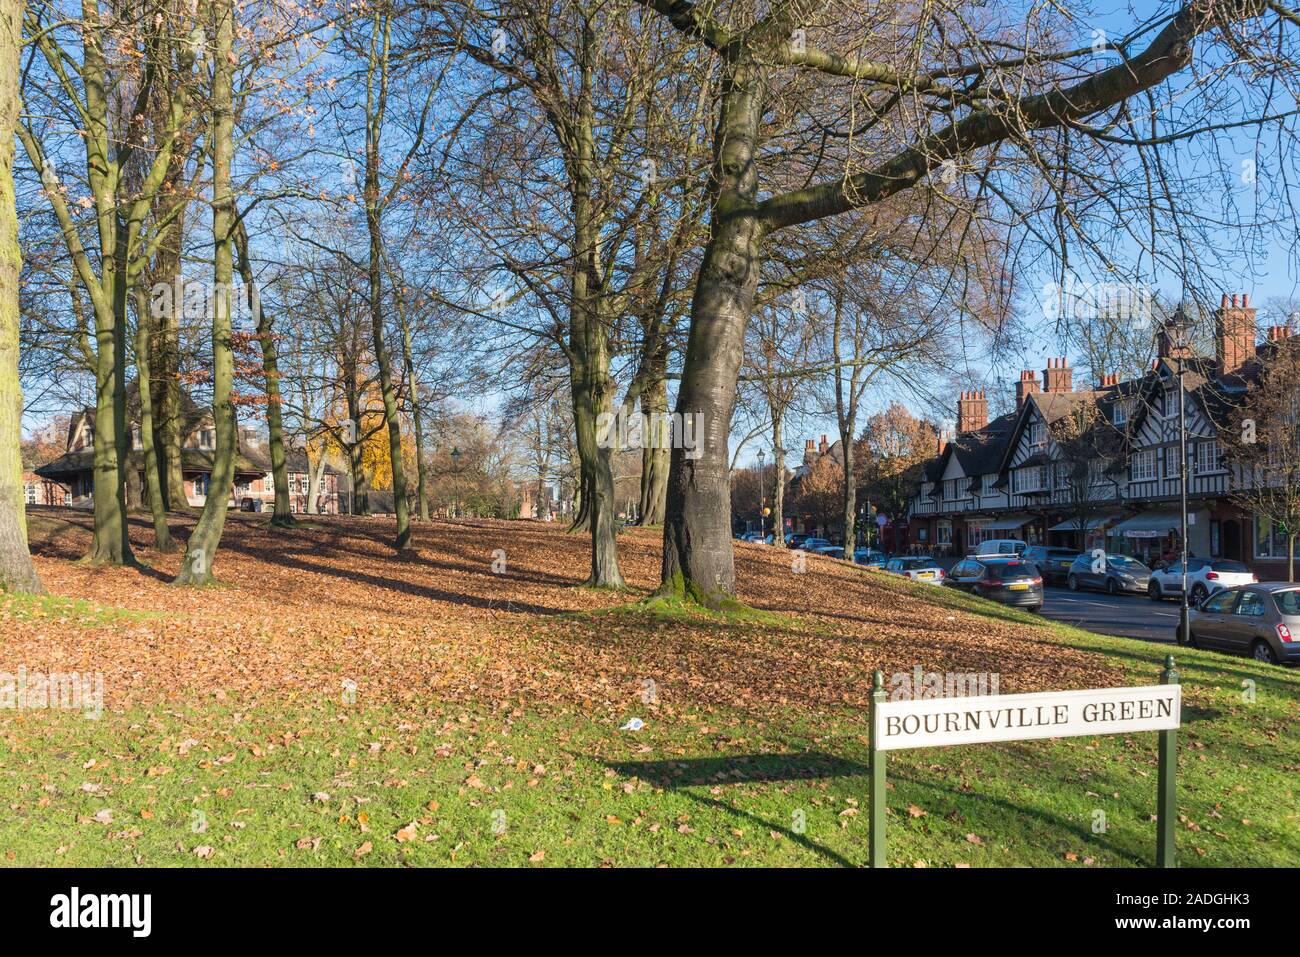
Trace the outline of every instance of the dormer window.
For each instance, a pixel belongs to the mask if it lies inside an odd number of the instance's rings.
[[[1029,432],[1029,437],[1031,448],[1043,448],[1046,444],[1046,425],[1042,422],[1035,422],[1030,425]]]
[[[214,429],[202,429],[199,434],[199,445],[200,449],[209,450],[214,450],[216,439]]]
[[[1112,409],[1112,424],[1118,427],[1126,424],[1128,419],[1128,405],[1127,401],[1120,401],[1115,403]]]

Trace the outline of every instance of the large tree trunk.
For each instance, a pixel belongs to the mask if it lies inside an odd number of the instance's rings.
[[[404,299],[398,296],[398,313],[403,339],[403,357],[408,386],[408,393],[414,430],[416,460],[417,494],[420,521],[427,522],[429,517],[425,470],[425,441],[417,376],[415,371],[410,326],[405,313]]]
[[[583,492],[583,511],[592,541],[590,574],[585,584],[595,587],[621,588],[624,584],[617,561],[614,487],[612,459],[617,444],[616,437],[598,441],[597,418],[609,414],[612,407],[612,383],[606,366],[595,370],[575,357],[571,364],[571,383]],[[582,324],[575,319],[574,326]]]
[[[181,255],[189,196],[183,181],[192,138],[188,131],[179,134],[171,163],[154,205],[155,219],[171,223],[156,253],[148,274],[152,288],[166,287],[173,293],[154,301],[154,325],[150,348],[150,361],[153,408],[155,453],[159,460],[160,478],[165,507],[172,511],[192,511],[185,494],[181,454],[185,428],[181,399],[179,322],[183,312],[182,263]]]
[[[213,172],[212,230],[214,242],[214,286],[216,293],[212,298],[213,412],[217,440],[208,492],[203,510],[186,549],[186,556],[174,583],[204,585],[212,581],[212,566],[224,528],[233,481],[237,422],[231,394],[234,371],[230,293],[233,277],[233,257],[234,199],[231,187],[231,168],[233,149],[233,8],[231,0],[215,0],[212,7],[216,25],[212,102]]]
[[[647,431],[653,438],[643,446],[638,526],[662,525],[664,519],[669,463],[669,444],[663,440],[666,435],[666,415],[668,410],[667,385],[663,368],[658,366],[651,372],[652,378],[641,394],[641,410],[648,423]]]
[[[844,490],[843,511],[844,546],[843,557],[852,562],[854,555],[856,528],[856,477],[854,473],[854,459],[852,438],[841,431],[840,439],[843,456],[843,486]]]
[[[14,132],[19,113],[19,57],[23,0],[4,0],[0,8],[0,590],[44,593],[29,553],[25,515],[20,444],[22,408],[18,358],[19,342],[19,280],[21,269],[21,252],[18,242],[13,169],[15,146]]]
[[[785,450],[783,444],[784,437],[783,428],[783,413],[772,411],[772,431],[774,454],[774,481],[772,515],[773,545],[781,548],[785,548],[785,523],[784,500],[786,485]]]
[[[758,284],[763,230],[755,211],[757,180],[754,151],[765,97],[762,76],[750,64],[729,64],[730,73],[724,81],[710,189],[712,193],[710,235],[702,258],[692,303],[691,327],[677,405],[678,413],[703,415],[704,437],[697,458],[687,458],[683,448],[672,449],[667,502],[660,592],[715,606],[734,598],[735,582],[731,529],[728,438],[743,348],[744,334]]]
[[[141,404],[139,429],[141,440],[141,453],[145,467],[145,494],[151,514],[155,536],[155,547],[159,552],[170,553],[176,549],[167,524],[167,512],[162,487],[158,457],[156,453],[154,433],[151,342],[155,328],[152,318],[149,298],[144,289],[136,286],[137,320],[135,351],[137,382]]]
[[[290,505],[289,488],[282,419],[282,398],[278,365],[278,355],[272,317],[264,308],[256,283],[249,254],[247,233],[242,218],[235,229],[234,239],[242,283],[255,313],[257,333],[261,349],[264,384],[267,400],[268,439],[274,491],[274,507],[271,525],[281,527],[291,527],[296,524]]]

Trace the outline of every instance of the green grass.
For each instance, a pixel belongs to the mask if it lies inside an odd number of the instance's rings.
[[[156,617],[156,613],[100,605],[90,601],[56,596],[0,592],[0,620],[6,619],[25,622],[45,620],[63,625],[70,624],[79,627],[99,627],[122,621],[139,621]]]
[[[0,712],[0,796],[9,812],[0,819],[0,841],[9,863],[71,865],[521,865],[583,865],[864,865],[867,855],[867,727],[864,713],[851,710],[814,717],[793,709],[759,719],[735,711],[701,709],[671,715],[643,707],[596,718],[576,713],[445,706],[420,714],[301,698],[276,704],[175,702],[166,709],[106,714],[97,722],[69,712]],[[1154,856],[1155,733],[890,753],[889,856],[891,865],[1052,866],[1145,866]],[[1176,649],[1186,702],[1180,740],[1178,853],[1182,863],[1207,866],[1300,865],[1300,672],[1201,651]],[[1123,666],[1128,683],[1154,683],[1170,647],[1094,635],[1035,619],[1046,637],[1102,652]],[[633,714],[647,720],[640,733],[616,730]],[[414,821],[410,841],[395,835]]]

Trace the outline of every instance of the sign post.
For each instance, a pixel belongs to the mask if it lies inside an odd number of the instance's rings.
[[[870,738],[870,774],[869,817],[870,867],[881,868],[886,866],[885,816],[886,810],[886,761],[885,752],[877,747],[877,736],[874,730],[877,725],[877,708],[887,701],[882,670],[875,670],[873,678],[873,689],[871,694],[870,717],[872,732]]]
[[[1175,868],[1176,777],[1177,754],[1176,747],[1176,726],[1159,731],[1159,745],[1157,823],[1157,866],[1163,868]],[[1161,682],[1165,684],[1178,685],[1180,678],[1174,667],[1174,660],[1171,654],[1166,657],[1164,669],[1161,674]]]
[[[1181,686],[1170,654],[1158,685],[1024,694],[926,698],[902,701],[888,701],[881,671],[874,672],[870,704],[870,866],[886,867],[885,811],[886,807],[886,751],[897,749],[1153,731],[1159,732],[1156,865],[1173,868],[1176,807],[1176,730],[1181,722]]]

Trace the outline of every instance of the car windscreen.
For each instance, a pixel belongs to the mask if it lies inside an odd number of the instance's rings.
[[[1147,571],[1150,570],[1141,562],[1128,556],[1118,555],[1108,555],[1107,560],[1109,564],[1119,569],[1136,572]]]

